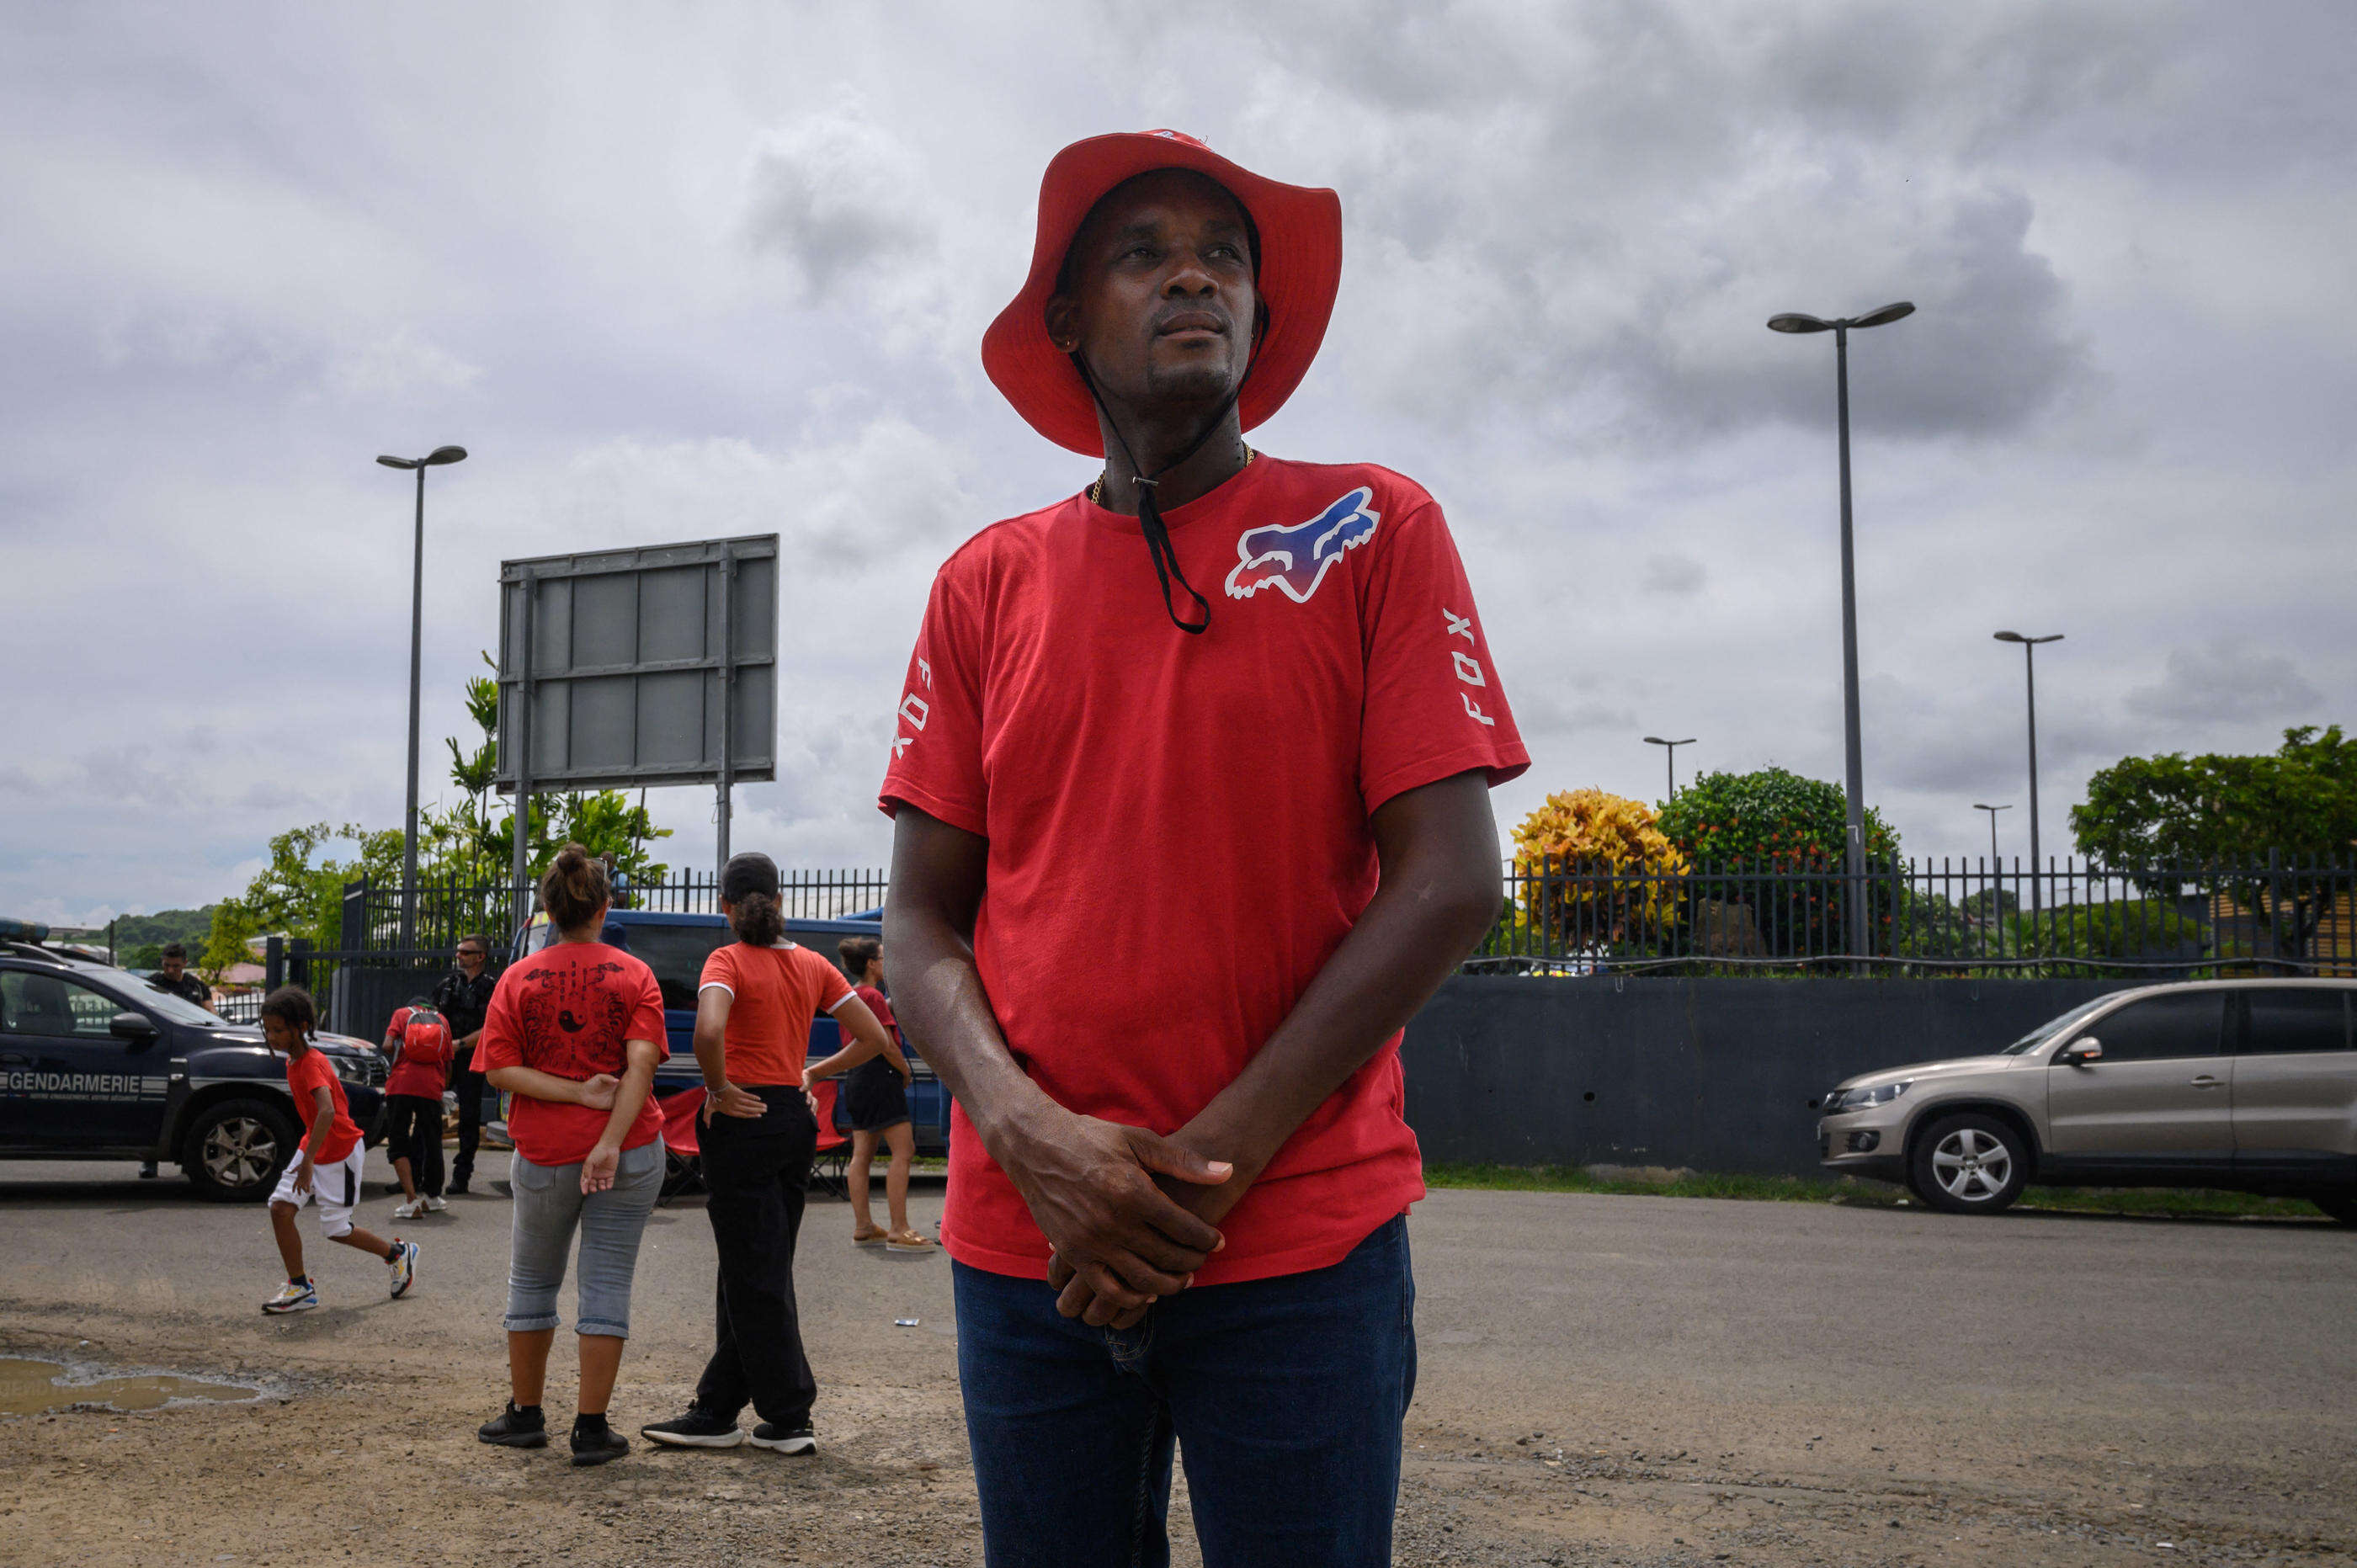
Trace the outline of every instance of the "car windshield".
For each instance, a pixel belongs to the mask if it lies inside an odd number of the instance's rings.
[[[210,1011],[178,995],[126,977],[119,981],[109,976],[107,988],[119,999],[135,1002],[136,1006],[161,1015],[174,1022],[217,1028],[223,1026],[223,1020]]]
[[[2040,1026],[1998,1054],[2016,1056],[2027,1054],[2054,1036],[2072,1027],[2092,1013],[2113,1000],[2113,996],[2105,995],[2083,1004],[2056,1018]]]

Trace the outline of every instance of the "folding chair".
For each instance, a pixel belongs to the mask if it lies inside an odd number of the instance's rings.
[[[835,1079],[821,1079],[812,1090],[817,1104],[817,1143],[809,1187],[835,1197],[847,1199],[847,1182],[845,1177],[850,1139],[835,1126],[838,1084]]]

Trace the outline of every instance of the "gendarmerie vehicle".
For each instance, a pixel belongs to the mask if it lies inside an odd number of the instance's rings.
[[[231,1024],[118,968],[44,944],[47,927],[0,918],[0,1158],[145,1160],[178,1164],[201,1192],[218,1199],[260,1201],[268,1196],[302,1135],[304,1121],[286,1088],[285,1062],[267,1048],[258,1026]],[[342,1082],[353,1119],[365,1129],[376,1123],[388,1065],[369,1042],[323,1032],[316,1041]]]

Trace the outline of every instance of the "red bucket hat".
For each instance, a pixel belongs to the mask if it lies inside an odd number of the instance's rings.
[[[1265,178],[1221,157],[1194,137],[1168,129],[1096,136],[1069,145],[1051,160],[1042,182],[1033,261],[1023,288],[985,331],[981,357],[990,380],[1035,429],[1058,445],[1090,456],[1103,456],[1094,401],[1076,368],[1049,338],[1044,317],[1067,252],[1088,211],[1108,192],[1134,176],[1166,168],[1192,169],[1221,184],[1244,207],[1259,234],[1257,294],[1268,311],[1268,324],[1237,401],[1242,427],[1249,430],[1277,412],[1306,373],[1321,342],[1338,291],[1341,253],[1340,207],[1334,190],[1287,185]]]

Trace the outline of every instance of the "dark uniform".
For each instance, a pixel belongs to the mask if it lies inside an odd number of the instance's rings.
[[[481,1106],[485,1085],[485,1075],[473,1068],[473,1051],[457,1044],[482,1029],[496,982],[487,964],[483,972],[472,980],[455,971],[443,978],[432,994],[432,1004],[448,1023],[455,1050],[450,1083],[457,1097],[459,1114],[458,1148],[451,1171],[450,1191],[461,1193],[467,1191],[481,1134]]]
[[[211,989],[190,970],[184,969],[177,981],[167,978],[160,970],[149,977],[149,983],[157,989],[209,1009],[211,1004]]]

